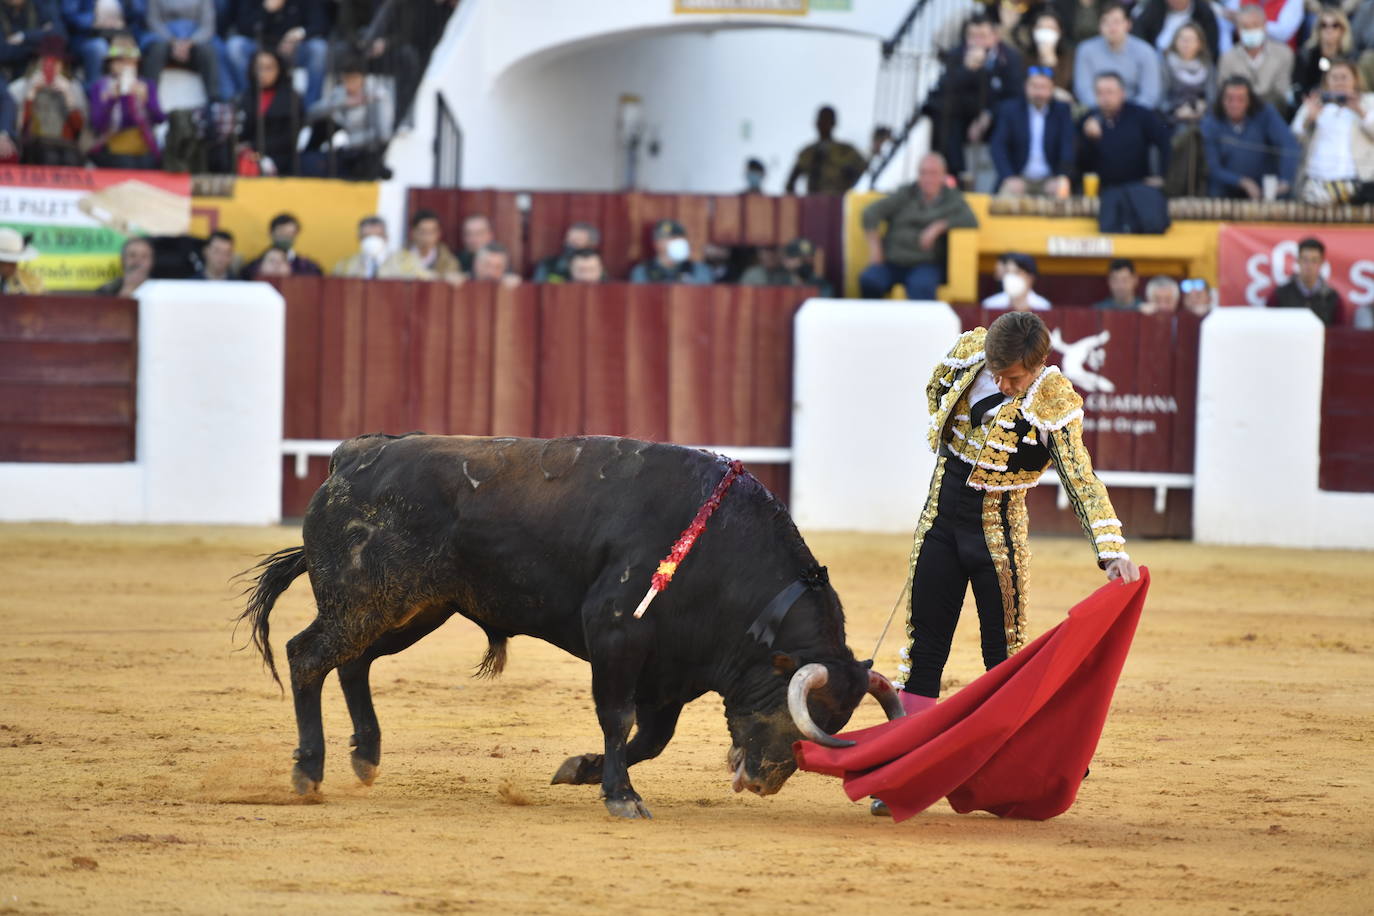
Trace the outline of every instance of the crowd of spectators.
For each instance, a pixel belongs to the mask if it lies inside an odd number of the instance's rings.
[[[922,109],[932,119],[933,143],[962,187],[975,186],[979,174],[996,174],[992,189],[1002,194],[1068,196],[1076,188],[1090,196],[1139,185],[1175,196],[1212,196],[1254,200],[1295,198],[1313,204],[1374,202],[1374,95],[1366,91],[1374,72],[1374,0],[1268,0],[1139,0],[1126,4],[1096,0],[1044,0],[1040,2],[992,4],[965,22],[960,43],[943,54],[943,74]]]
[[[382,153],[399,119],[406,117],[423,69],[456,0],[0,0],[0,160],[46,165],[81,165],[274,175],[308,175],[371,179],[383,176]],[[168,68],[184,70],[199,78],[200,94],[160,92]]]

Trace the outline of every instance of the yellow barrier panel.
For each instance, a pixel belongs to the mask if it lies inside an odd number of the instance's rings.
[[[997,256],[1009,250],[1034,255],[1043,274],[1104,275],[1111,258],[1125,257],[1134,260],[1141,275],[1159,274],[1204,278],[1215,288],[1218,277],[1217,253],[1220,222],[1177,222],[1162,235],[1100,234],[1095,219],[989,215],[990,195],[969,193],[966,198],[979,221],[979,229],[956,229],[949,232],[948,282],[937,291],[943,301],[954,303],[977,303],[977,285],[979,273],[990,273]],[[861,223],[863,208],[884,194],[869,191],[847,193],[844,208],[846,269],[845,290],[850,297],[859,296],[858,277],[869,261]]]
[[[235,235],[236,249],[246,263],[260,254],[269,244],[268,224],[275,214],[290,212],[302,223],[297,251],[319,263],[327,274],[337,262],[357,252],[357,223],[362,217],[375,213],[378,207],[379,187],[378,183],[302,178],[237,178],[224,180],[223,194],[194,195],[192,199],[192,234],[204,236],[214,229],[227,230]],[[391,245],[398,245],[402,240],[392,238]]]

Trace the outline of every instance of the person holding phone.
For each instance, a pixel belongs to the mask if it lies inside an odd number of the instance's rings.
[[[150,169],[159,167],[161,153],[153,128],[166,119],[158,101],[156,85],[138,76],[140,52],[134,37],[126,32],[111,37],[106,64],[106,75],[92,85],[90,99],[92,129],[97,138],[88,155],[97,165],[110,168]]]
[[[1366,93],[1356,64],[1340,59],[1329,66],[1320,89],[1309,94],[1294,116],[1291,125],[1292,132],[1306,145],[1304,200],[1314,204],[1364,203],[1374,201],[1374,94]]]

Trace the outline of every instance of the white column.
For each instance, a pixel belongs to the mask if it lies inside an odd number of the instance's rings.
[[[793,455],[790,510],[800,528],[812,530],[912,531],[923,504],[935,462],[925,439],[928,422],[925,387],[935,364],[946,355],[962,329],[957,315],[944,303],[810,299],[795,319],[794,356]]]
[[[268,284],[188,281],[150,281],[138,289],[140,333],[136,461],[144,470],[143,522],[266,524],[280,521],[285,338],[284,299]]]

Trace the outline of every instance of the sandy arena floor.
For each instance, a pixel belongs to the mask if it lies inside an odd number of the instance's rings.
[[[405,654],[378,662],[372,676],[384,735],[381,779],[370,789],[358,786],[347,761],[349,722],[332,676],[324,696],[329,753],[323,797],[303,801],[288,791],[294,715],[251,653],[232,651],[229,619],[240,607],[227,578],[263,552],[298,542],[298,529],[114,528],[57,526],[0,526],[0,773],[0,913],[145,912],[779,912],[797,904],[856,913],[926,911],[1369,913],[1374,890],[1374,560],[1369,554],[1202,548],[1182,543],[1136,543],[1134,554],[1154,571],[1153,590],[1089,779],[1070,813],[1043,824],[955,814],[943,804],[899,826],[845,800],[837,780],[801,773],[773,798],[732,795],[724,760],[729,740],[714,696],[692,705],[663,757],[635,768],[635,782],[657,819],[632,824],[607,817],[593,787],[551,787],[547,780],[566,755],[600,749],[585,665],[536,640],[515,639],[506,676],[493,683],[468,678],[485,644],[475,625],[456,619]],[[820,534],[809,539],[848,607],[850,645],[866,656],[902,582],[907,538]],[[1033,582],[1032,635],[1045,630],[1100,580],[1079,540],[1038,540]],[[277,649],[313,615],[307,580],[298,580],[272,618]],[[975,619],[967,610],[947,676],[966,682],[978,674]],[[890,667],[901,636],[890,637],[881,662]],[[855,722],[876,722],[880,710],[866,703]]]

